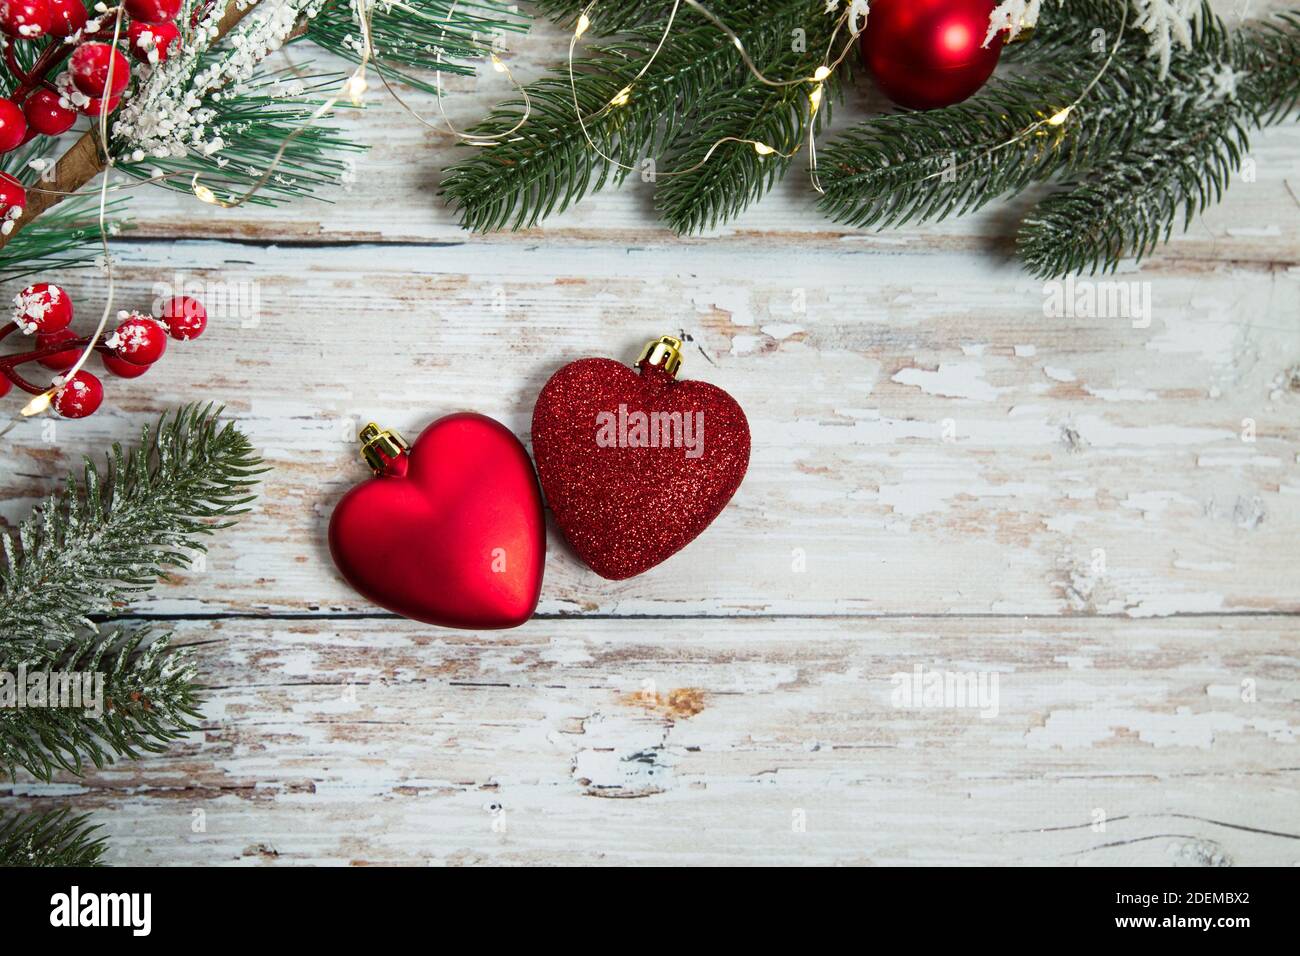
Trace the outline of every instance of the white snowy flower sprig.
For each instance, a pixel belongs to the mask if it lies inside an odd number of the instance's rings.
[[[1201,0],[1132,0],[1137,16],[1136,25],[1150,36],[1149,54],[1159,60],[1161,79],[1168,75],[1172,54],[1172,44],[1176,41],[1186,49],[1192,48],[1194,24],[1201,10]]]
[[[148,156],[157,158],[182,157],[193,151],[208,157],[220,151],[225,144],[208,126],[217,113],[208,103],[227,92],[237,91],[255,77],[263,60],[282,45],[302,18],[314,18],[326,0],[263,0],[229,31],[221,48],[215,48],[225,4],[215,4],[182,43],[180,50],[154,69],[136,96],[126,103],[113,124],[114,150],[136,163]],[[203,59],[215,55],[205,67]]]
[[[989,28],[983,46],[987,47],[1000,32],[1007,31],[1007,41],[1014,40],[1023,30],[1032,29],[1036,26],[1040,12],[1041,0],[1004,0],[991,12]]]
[[[1191,49],[1195,22],[1201,11],[1201,0],[1131,0],[1135,18],[1132,24],[1149,35],[1149,55],[1159,60],[1161,79],[1167,76],[1171,60],[1173,43],[1177,42],[1186,49]],[[989,29],[983,45],[987,47],[999,33],[1007,32],[1007,40],[1014,40],[1022,31],[1035,28],[1041,12],[1042,0],[1002,0],[991,13]]]

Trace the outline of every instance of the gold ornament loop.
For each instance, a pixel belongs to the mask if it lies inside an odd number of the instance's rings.
[[[370,468],[378,474],[384,471],[389,461],[398,457],[409,449],[409,443],[395,430],[383,429],[377,423],[369,422],[358,434],[358,439],[362,444],[360,455]]]
[[[672,336],[665,335],[647,343],[642,350],[635,364],[639,366],[646,364],[661,367],[670,375],[675,377],[682,364],[682,340]]]

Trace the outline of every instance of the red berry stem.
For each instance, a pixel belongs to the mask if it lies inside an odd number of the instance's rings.
[[[62,42],[50,44],[42,53],[35,62],[30,73],[24,75],[14,62],[13,43],[7,47],[5,53],[7,64],[19,79],[19,84],[8,98],[21,105],[29,94],[43,84],[50,85],[51,90],[56,88],[47,83],[48,74],[64,59],[73,48],[73,44]]]
[[[31,394],[40,394],[48,390],[49,386],[38,386],[28,381],[16,371],[17,366],[63,352],[75,350],[84,351],[91,341],[91,337],[87,336],[72,342],[61,342],[55,345],[9,356],[0,359],[0,373],[9,379],[15,385]],[[101,342],[95,346],[95,351],[111,354],[113,350]],[[0,333],[1,338],[17,327],[12,324]]]
[[[27,84],[29,80],[29,75],[23,71],[18,63],[16,55],[14,51],[14,44],[10,43],[5,46],[4,52],[6,65],[11,72],[19,81],[19,85],[15,91],[14,98],[16,102],[21,102],[18,98],[18,94],[22,91],[23,85]]]

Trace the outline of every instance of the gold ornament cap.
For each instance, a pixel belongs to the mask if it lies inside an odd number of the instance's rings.
[[[639,366],[646,363],[659,367],[675,378],[682,363],[682,341],[674,336],[664,335],[647,343],[641,352],[635,364]]]
[[[360,454],[370,468],[378,474],[384,472],[388,462],[404,453],[409,447],[407,441],[395,430],[384,429],[374,422],[369,422],[358,434],[358,439],[362,444]]]

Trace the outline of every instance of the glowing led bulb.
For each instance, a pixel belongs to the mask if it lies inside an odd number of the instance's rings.
[[[1072,111],[1073,106],[1067,106],[1056,113],[1047,120],[1048,124],[1052,126],[1061,126],[1066,120]]]
[[[54,389],[38,395],[20,410],[22,416],[29,417],[43,412],[50,406],[54,392]]]
[[[763,156],[772,154],[776,151],[772,147],[764,143],[755,141],[753,145],[755,151],[758,155]]]

